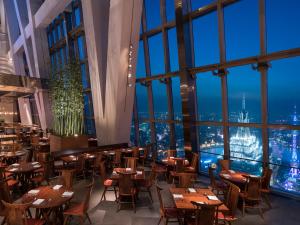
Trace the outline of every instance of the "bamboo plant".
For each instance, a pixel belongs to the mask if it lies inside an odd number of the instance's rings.
[[[52,104],[53,120],[53,130],[55,135],[62,136],[71,136],[83,134],[84,127],[83,116],[84,103],[83,100],[83,90],[81,76],[80,64],[78,60],[73,60],[64,65],[60,70],[55,69],[51,72],[50,85],[51,100]]]

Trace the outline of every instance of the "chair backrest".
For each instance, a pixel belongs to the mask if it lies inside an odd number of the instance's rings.
[[[192,161],[191,162],[190,167],[195,168],[196,170],[197,166],[197,165],[199,157],[197,153],[193,153]]]
[[[210,204],[202,204],[197,202],[191,201],[191,202],[196,208],[196,213],[195,211],[196,217],[196,221],[195,225],[205,224],[206,225],[212,225],[217,224],[215,220],[216,220],[216,216],[218,213],[218,209],[221,204],[222,206],[222,203]]]
[[[184,171],[184,159],[178,159],[177,158],[176,163],[175,169],[177,173],[180,173]]]
[[[96,154],[96,158],[94,162],[95,166],[101,165],[99,164],[102,162],[103,158],[103,154],[104,153],[100,152]]]
[[[26,211],[31,204],[32,203],[20,204],[12,204],[5,201],[2,201],[3,205],[5,206],[6,216],[6,224],[11,225],[27,225]]]
[[[135,171],[137,166],[137,162],[138,158],[134,157],[126,157],[125,160],[125,166],[126,168],[130,168],[134,171]]]
[[[226,182],[229,187],[226,200],[226,205],[230,212],[231,216],[233,216],[234,218],[236,211],[237,207],[240,193],[240,188],[234,184],[230,182]]]
[[[119,195],[131,195],[134,187],[134,181],[132,179],[132,175],[136,174],[134,173],[119,173],[119,180],[118,184],[119,188]]]
[[[100,170],[100,174],[103,181],[105,180],[107,176],[106,173],[105,161],[101,161],[99,165]]]
[[[36,135],[33,136],[33,134],[30,139],[32,145],[37,145],[39,143],[40,137]]]
[[[163,189],[157,185],[156,184],[156,188],[159,201],[160,205],[160,211],[164,216],[165,212],[164,205],[162,197],[161,192]]]
[[[221,167],[221,171],[222,170],[228,171],[230,168],[230,160],[226,160],[224,158],[223,160],[219,160],[219,163]]]
[[[37,160],[38,162],[43,163],[49,161],[50,153],[46,152],[39,152],[36,154]]]
[[[176,150],[167,150],[167,158],[174,157],[176,157]]]
[[[214,173],[215,169],[211,167],[209,167],[208,171],[209,169],[209,174],[211,188],[212,186],[213,188],[216,187],[216,182]]]
[[[144,152],[143,155],[146,160],[148,157],[149,152],[151,151],[151,146],[153,146],[149,144],[145,146],[147,147],[144,148]]]
[[[132,156],[136,158],[139,158],[139,147],[137,146],[135,147],[133,147],[132,152]]]
[[[269,190],[270,188],[270,183],[271,177],[273,172],[272,169],[266,168],[265,167],[262,179],[261,183],[262,181],[261,187],[263,188],[261,189],[265,189]]]
[[[90,199],[94,185],[94,177],[92,181],[89,185],[86,186],[86,194],[84,202],[84,210],[82,211],[87,212],[88,208],[89,210],[89,205]]]
[[[193,186],[196,176],[196,173],[178,173],[179,179],[179,188],[188,188]]]
[[[83,171],[85,166],[85,159],[83,155],[79,155],[78,158],[78,160],[76,164],[76,170],[79,171]]]
[[[73,186],[73,177],[74,171],[72,170],[61,170],[61,175],[63,179],[64,183],[64,186],[67,188],[65,189],[71,190]]]
[[[247,176],[247,181],[245,186],[245,190],[244,192],[247,199],[257,201],[261,200],[261,195],[260,191],[261,187],[261,177]]]
[[[2,200],[6,202],[11,203],[12,201],[9,188],[6,181],[4,180],[0,180],[0,191],[1,189],[0,194],[0,216],[4,216],[5,214],[5,207],[2,202]]]
[[[121,150],[116,150],[115,153],[114,162],[117,163],[121,163]]]
[[[24,150],[25,152],[25,154],[19,158],[18,162],[22,163],[23,161],[25,163],[30,161],[30,155],[28,150]]]

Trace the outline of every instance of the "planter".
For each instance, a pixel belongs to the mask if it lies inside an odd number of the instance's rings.
[[[50,151],[53,152],[69,149],[87,148],[88,146],[88,136],[83,135],[77,136],[71,136],[65,137],[53,135],[51,135],[50,138]]]

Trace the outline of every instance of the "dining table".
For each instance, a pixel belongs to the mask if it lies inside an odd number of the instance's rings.
[[[24,150],[21,150],[17,151],[1,151],[0,154],[0,161],[2,161],[9,165],[10,164],[17,162],[19,158],[27,154],[28,153]]]
[[[222,170],[219,175],[221,178],[222,179],[231,182],[235,184],[241,188],[243,189],[247,181],[246,177],[251,175],[245,172],[230,170]]]
[[[17,139],[17,135],[13,134],[1,134],[0,136],[0,140],[1,142],[4,141]]]
[[[119,173],[125,173],[132,174],[132,179],[138,181],[146,180],[145,179],[145,171],[142,169],[133,170],[130,168],[114,168],[114,169],[111,175],[111,179],[114,180],[118,180],[119,178]]]
[[[168,157],[170,158],[166,158],[161,160],[163,164],[167,165],[165,166],[175,167],[177,163],[177,161],[182,160],[183,160],[183,166],[187,166],[189,165],[189,161],[186,159],[178,157]]]
[[[54,224],[63,224],[63,212],[64,206],[68,204],[73,197],[74,196],[74,192],[65,188],[63,185],[54,185],[50,186],[42,186],[29,191],[22,196],[21,198],[16,201],[16,203],[26,203],[31,202],[30,208],[36,209],[35,218],[42,218],[46,220],[47,224],[51,222]]]

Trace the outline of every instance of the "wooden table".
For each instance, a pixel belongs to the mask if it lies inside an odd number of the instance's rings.
[[[40,214],[48,221],[51,214],[52,213],[54,214],[54,218],[59,220],[54,222],[58,222],[62,223],[63,221],[63,206],[67,203],[73,198],[74,194],[72,196],[64,197],[62,195],[65,191],[69,191],[65,189],[67,188],[62,187],[57,190],[53,190],[53,186],[42,186],[44,187],[39,187],[33,190],[39,190],[38,194],[33,194],[27,193],[23,195],[21,199],[17,200],[17,202],[25,203],[28,202],[33,202],[37,199],[45,199],[42,203],[38,205],[33,204],[32,203],[31,208],[35,208],[37,210],[36,214],[37,218]]]
[[[13,134],[9,134],[5,135],[0,135],[0,141],[8,140],[12,140],[17,139],[17,135]]]
[[[27,162],[25,163],[19,163],[13,164],[9,166],[4,170],[7,172],[12,173],[16,176],[18,180],[21,184],[21,186],[26,192],[29,186],[31,176],[34,171],[41,168],[42,166],[37,162]]]
[[[229,171],[221,171],[219,175],[222,179],[229,181],[239,186],[239,187],[243,187],[245,184],[247,180],[245,176],[249,176],[249,174],[244,172],[235,171],[231,170],[227,170]]]
[[[139,181],[144,180],[145,180],[145,174],[144,170],[135,170],[137,171],[130,170],[126,170],[126,168],[114,168],[113,172],[111,176],[111,179],[116,180],[120,179],[119,178],[119,174],[117,173],[125,173],[132,174],[133,172],[132,179]],[[139,171],[141,172],[138,172]]]
[[[195,189],[196,193],[189,192],[187,188],[170,188],[170,191],[172,195],[176,208],[184,210],[194,210],[195,208],[191,201],[199,202],[203,202],[207,204],[217,204],[222,202],[219,200],[209,200],[207,196],[215,196],[211,189]],[[179,194],[183,196],[183,198],[174,198],[174,194]],[[228,210],[228,208],[224,205],[222,205],[223,209],[221,210]]]
[[[18,161],[19,157],[20,157],[24,156],[27,152],[23,150],[19,151],[14,151],[16,152],[10,151],[1,151],[0,154],[0,159],[1,159],[8,164],[11,164],[17,161]]]

